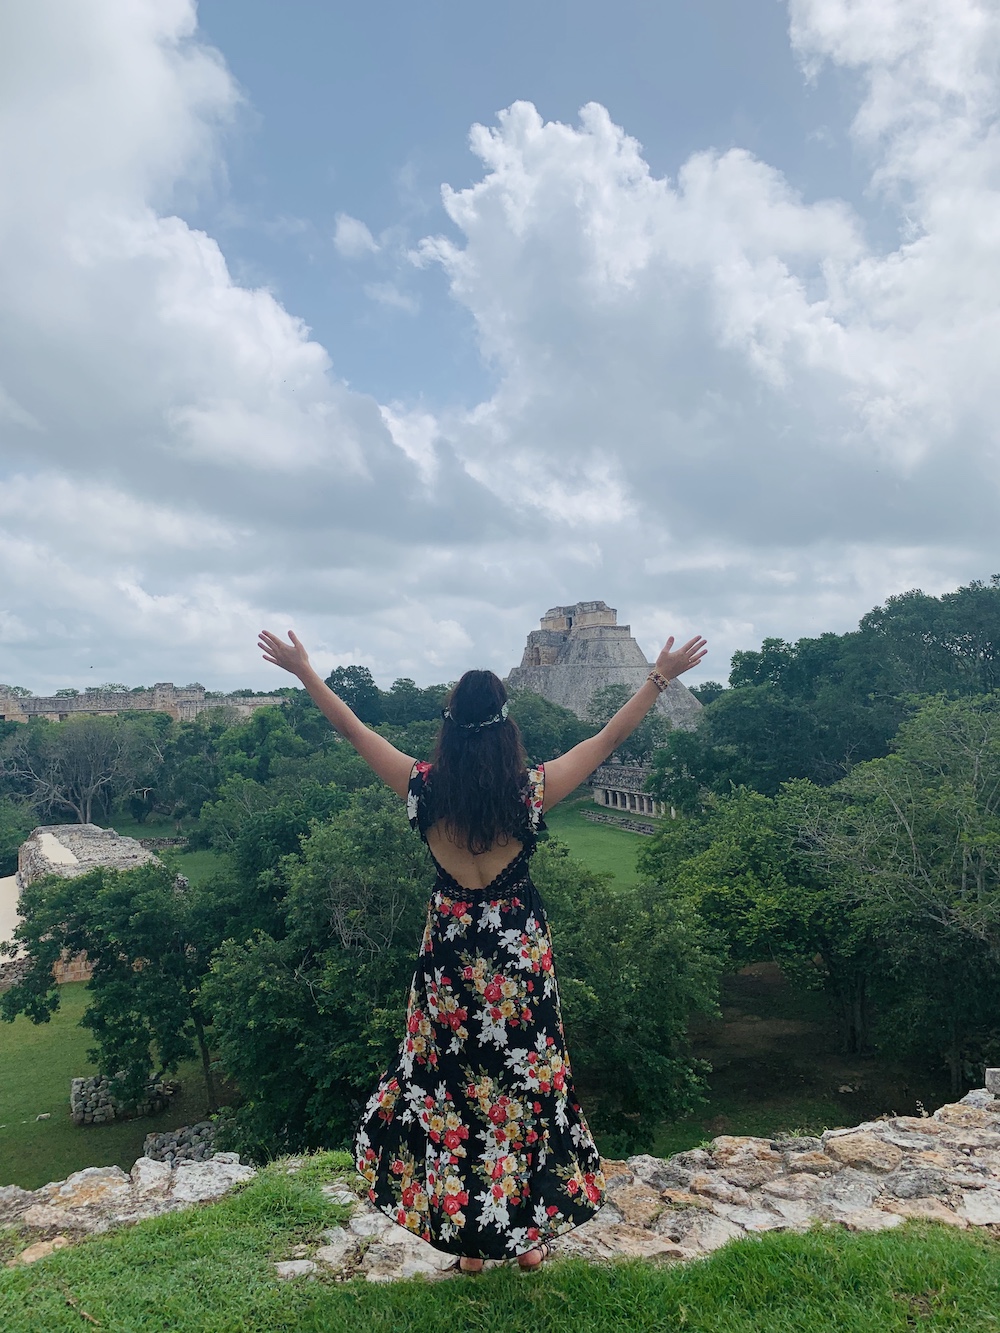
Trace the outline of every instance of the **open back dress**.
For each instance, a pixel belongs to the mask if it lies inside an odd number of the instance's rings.
[[[575,1095],[562,1025],[549,928],[529,867],[543,823],[544,768],[529,769],[524,795],[524,827],[516,834],[523,848],[485,888],[466,889],[435,861],[437,873],[409,997],[405,1031],[395,1064],[387,1070],[367,1105],[356,1138],[357,1168],[368,1184],[368,1199],[396,1222],[447,1253],[500,1260],[523,1253],[592,1218],[604,1199],[599,1155]],[[431,765],[419,762],[412,769],[407,804],[411,826],[426,840]]]

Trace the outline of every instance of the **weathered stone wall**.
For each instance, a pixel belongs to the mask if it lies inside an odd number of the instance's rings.
[[[156,860],[156,856],[134,839],[93,824],[41,826],[35,829],[20,847],[18,857],[18,880],[22,888],[49,874],[71,879],[102,865],[116,870],[129,870]]]
[[[202,1121],[190,1126],[183,1126],[176,1130],[146,1135],[143,1146],[143,1156],[156,1161],[166,1162],[174,1167],[182,1161],[198,1161],[205,1160],[213,1155],[216,1132],[215,1125],[210,1121]]]
[[[86,1078],[75,1078],[71,1081],[70,1102],[70,1113],[75,1125],[110,1123],[116,1120],[133,1118],[154,1114],[166,1109],[182,1085],[175,1081],[153,1080],[148,1081],[142,1100],[134,1104],[123,1103],[111,1093],[111,1080],[106,1076],[96,1075]]]
[[[153,711],[167,713],[176,720],[189,720],[209,709],[228,708],[241,719],[247,718],[258,708],[285,705],[285,698],[269,696],[236,696],[226,695],[207,697],[205,688],[198,683],[180,689],[167,681],[147,689],[125,692],[92,690],[73,696],[16,696],[0,686],[0,720],[26,722],[34,716],[56,721],[79,715],[106,714],[112,715],[127,711]]]
[[[627,818],[620,818],[595,811],[583,810],[583,817],[591,822],[607,824],[632,832],[645,835],[654,835],[660,831],[656,826]]]
[[[595,691],[609,685],[623,685],[632,693],[643,684],[651,668],[627,625],[617,625],[617,611],[602,602],[581,602],[572,606],[551,608],[541,619],[541,627],[529,633],[521,664],[510,672],[505,681],[510,690],[528,689],[586,719],[589,702]],[[656,707],[680,729],[693,729],[703,705],[676,679],[660,696]]]

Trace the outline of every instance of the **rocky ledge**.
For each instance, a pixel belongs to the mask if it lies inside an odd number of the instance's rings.
[[[892,1229],[911,1217],[959,1227],[1000,1226],[1000,1099],[984,1088],[926,1117],[889,1117],[811,1137],[773,1139],[723,1135],[704,1147],[662,1159],[644,1155],[603,1163],[608,1181],[607,1202],[595,1219],[557,1240],[554,1253],[597,1261],[638,1257],[661,1261],[691,1260],[708,1254],[730,1241],[775,1230],[804,1230],[816,1223],[841,1225],[856,1231]],[[30,1261],[81,1236],[214,1198],[254,1173],[233,1154],[217,1154],[208,1162],[182,1162],[174,1168],[142,1157],[128,1177],[118,1168],[92,1168],[35,1192],[0,1187],[0,1225],[13,1223],[40,1236],[15,1262]],[[421,1274],[435,1278],[454,1272],[454,1260],[398,1226],[354,1193],[353,1180],[342,1178],[322,1186],[330,1200],[351,1210],[346,1226],[327,1229],[316,1243],[299,1245],[275,1266],[279,1278],[364,1276],[368,1281],[389,1281]],[[990,1071],[992,1084],[1000,1087],[1000,1071]]]
[[[118,1166],[87,1168],[32,1192],[13,1185],[0,1187],[0,1227],[13,1227],[36,1238],[10,1264],[31,1262],[89,1235],[98,1235],[118,1227],[220,1198],[236,1184],[255,1175],[254,1168],[240,1164],[238,1153],[219,1153],[207,1162],[183,1161],[175,1167],[146,1157],[138,1159],[128,1175]]]
[[[730,1241],[776,1230],[804,1230],[816,1223],[839,1224],[856,1231],[894,1228],[910,1217],[959,1227],[1000,1225],[1000,1099],[981,1089],[927,1117],[890,1117],[812,1137],[770,1139],[746,1136],[719,1136],[706,1147],[662,1159],[644,1155],[603,1163],[608,1180],[607,1202],[595,1219],[555,1241],[554,1253],[597,1261],[637,1257],[663,1261],[702,1258]],[[359,1274],[374,1282],[420,1274],[433,1278],[453,1271],[453,1259],[401,1229],[364,1201],[359,1201],[347,1226],[324,1232],[323,1244],[312,1250],[304,1246],[276,1267],[287,1278],[310,1276],[332,1270],[343,1277]],[[341,1203],[344,1183],[324,1187]]]

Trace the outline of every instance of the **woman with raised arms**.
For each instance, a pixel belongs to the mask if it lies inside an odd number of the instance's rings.
[[[492,671],[468,670],[450,693],[432,763],[417,762],[363,724],[312,668],[306,651],[293,632],[286,641],[265,630],[258,641],[266,660],[294,674],[330,722],[406,805],[411,826],[428,846],[436,871],[397,1058],[370,1098],[356,1136],[356,1161],[372,1202],[395,1222],[457,1258],[461,1271],[479,1272],[485,1259],[514,1258],[523,1270],[537,1269],[549,1253],[551,1239],[592,1218],[603,1201],[604,1185],[598,1153],[574,1090],[561,1019],[550,932],[529,868],[545,813],[586,779],[639,725],[672,679],[698,665],[705,653],[705,640],[697,636],[677,650],[669,638],[646,682],[597,734],[544,765],[528,768],[517,724],[509,717],[505,685]]]

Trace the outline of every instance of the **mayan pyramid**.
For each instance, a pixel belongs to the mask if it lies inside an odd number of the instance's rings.
[[[589,601],[551,608],[541,619],[540,628],[530,632],[520,666],[513,669],[505,680],[509,690],[528,689],[586,718],[588,704],[595,691],[610,684],[623,684],[634,692],[643,682],[652,668],[627,626],[617,624],[617,611],[602,601]],[[702,705],[679,680],[673,680],[658,700],[658,708],[680,729],[689,730],[695,727]]]

